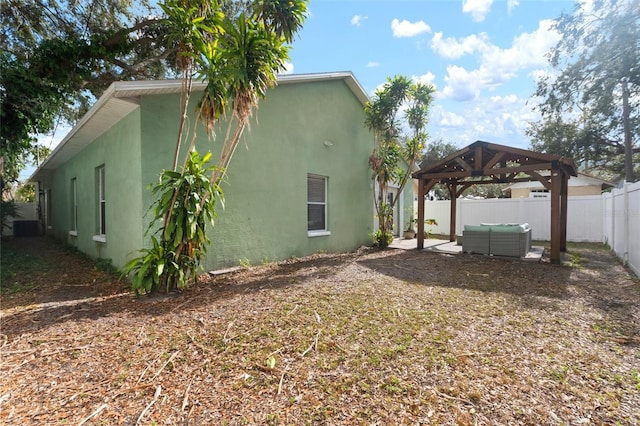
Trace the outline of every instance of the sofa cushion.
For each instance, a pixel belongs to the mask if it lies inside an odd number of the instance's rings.
[[[464,225],[464,231],[469,231],[484,232],[488,232],[491,230],[490,227],[485,226],[473,225]]]

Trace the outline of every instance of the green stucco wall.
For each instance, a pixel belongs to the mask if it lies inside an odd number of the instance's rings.
[[[140,110],[136,109],[59,168],[47,179],[40,181],[40,189],[51,189],[51,223],[47,233],[75,247],[94,258],[111,259],[114,265],[123,265],[131,252],[142,246],[142,188],[140,184]],[[92,237],[98,233],[98,206],[96,169],[102,164],[105,168],[106,225],[107,229],[106,242],[95,242]],[[77,198],[78,212],[77,237],[68,234],[72,227],[72,199],[71,182],[74,177],[77,182]]]
[[[307,255],[318,251],[335,252],[349,251],[369,242],[373,224],[371,184],[367,160],[373,146],[373,135],[364,127],[363,106],[342,80],[284,84],[268,92],[267,99],[262,101],[233,158],[223,188],[225,192],[225,210],[220,209],[214,230],[210,234],[212,241],[205,264],[205,269],[216,269],[245,262],[253,264]],[[157,181],[160,170],[170,167],[176,138],[179,106],[177,95],[157,95],[141,97],[142,171],[142,187]],[[328,228],[332,235],[311,237],[307,235],[307,174],[328,176]],[[208,142],[201,126],[197,146],[201,153],[214,148],[214,158],[224,133],[223,128],[215,142]],[[153,202],[152,194],[146,190],[142,195],[145,208]]]

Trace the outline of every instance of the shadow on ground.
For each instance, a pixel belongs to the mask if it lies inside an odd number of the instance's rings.
[[[603,315],[618,324],[626,335],[637,335],[640,328],[640,284],[604,249],[577,250],[582,260],[580,265],[572,267],[469,254],[447,255],[415,250],[410,251],[392,250],[315,256],[244,269],[214,277],[206,277],[183,293],[135,297],[126,283],[97,268],[95,262],[46,238],[3,240],[3,251],[12,250],[27,253],[35,262],[20,269],[22,275],[11,278],[34,289],[2,297],[2,316],[3,332],[8,336],[16,336],[66,321],[107,319],[111,316],[126,311],[138,317],[163,315],[194,307],[216,305],[239,294],[245,294],[268,289],[282,289],[329,280],[360,280],[364,271],[367,279],[378,280],[385,276],[420,285],[484,292],[497,292],[511,295],[523,306],[541,309],[558,309],[558,302],[580,298],[602,311]]]

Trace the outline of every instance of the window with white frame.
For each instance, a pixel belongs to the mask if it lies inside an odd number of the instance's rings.
[[[98,215],[98,234],[104,236],[106,233],[106,210],[105,187],[105,169],[104,165],[97,168],[97,183]]]
[[[328,235],[327,216],[327,182],[328,178],[324,176],[312,175],[307,175],[307,182],[308,231],[309,235]]]
[[[72,177],[71,182],[71,226],[70,235],[77,235],[77,223],[78,219],[77,212],[77,179]]]

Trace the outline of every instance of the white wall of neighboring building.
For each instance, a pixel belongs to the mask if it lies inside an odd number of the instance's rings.
[[[2,228],[2,236],[8,236],[13,235],[13,221],[18,220],[37,220],[37,207],[36,203],[16,203],[18,217],[10,217],[8,220],[8,224],[11,228]]]

